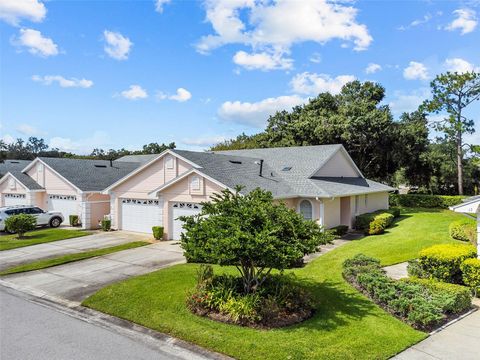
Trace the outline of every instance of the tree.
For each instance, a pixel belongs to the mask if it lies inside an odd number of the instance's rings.
[[[455,73],[447,72],[448,73],[438,75],[430,84],[433,98],[424,102],[423,107],[428,111],[434,113],[439,113],[446,112],[449,116],[433,123],[436,130],[443,132],[447,137],[455,143],[456,149],[457,178],[458,186],[458,194],[463,195],[463,167],[464,147],[465,145],[463,135],[474,133],[474,121],[465,116],[465,109],[475,101],[480,99],[480,73],[472,72],[461,73],[453,72]]]
[[[20,214],[16,215],[9,216],[5,221],[5,226],[8,232],[17,233],[18,239],[22,239],[27,231],[31,231],[35,229],[36,225],[36,219],[33,215],[25,214]]]
[[[256,189],[245,195],[240,194],[241,187],[237,187],[235,194],[229,190],[225,190],[220,194],[213,195],[211,202],[203,203],[203,209],[199,215],[182,217],[185,232],[181,235],[181,245],[184,250],[184,254],[189,262],[201,262],[235,266],[241,275],[245,293],[254,292],[265,280],[273,269],[283,270],[293,266],[305,255],[316,251],[321,244],[325,244],[331,240],[329,233],[322,232],[322,228],[314,222],[304,220],[302,216],[282,203],[274,203],[271,193],[260,189]]]

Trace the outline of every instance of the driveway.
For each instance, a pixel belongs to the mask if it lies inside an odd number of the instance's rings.
[[[103,232],[91,235],[35,245],[4,251],[0,251],[0,271],[11,267],[39,260],[75,253],[96,249],[119,245],[125,243],[142,240],[151,239],[151,235],[125,232],[121,231]]]
[[[184,262],[183,252],[177,242],[166,241],[133,249],[126,250],[98,257],[40,270],[6,276],[1,278],[0,283],[6,286],[43,296],[47,295],[54,298],[77,302],[81,301],[106,285],[134,276],[146,273],[178,263]]]

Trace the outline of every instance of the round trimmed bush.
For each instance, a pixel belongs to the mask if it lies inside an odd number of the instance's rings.
[[[476,249],[474,246],[465,244],[444,244],[442,245],[436,245],[423,249],[419,254],[418,265],[422,272],[430,278],[450,283],[462,284],[462,275],[460,267],[464,260],[471,258],[476,258]]]
[[[449,226],[449,233],[452,238],[457,240],[464,241],[468,241],[472,243],[472,244],[476,243],[476,224],[475,220],[471,219],[463,219],[452,222]]]
[[[471,258],[464,261],[461,265],[462,276],[463,282],[473,290],[476,296],[480,293],[480,259],[476,258]]]

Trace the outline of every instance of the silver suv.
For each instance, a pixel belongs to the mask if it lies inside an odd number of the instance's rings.
[[[63,216],[60,212],[50,211],[45,211],[36,206],[22,205],[16,206],[10,206],[0,207],[0,231],[5,231],[10,232],[5,227],[5,220],[9,217],[13,215],[24,214],[28,214],[32,215],[36,218],[37,222],[37,226],[49,226],[53,228],[59,227],[64,220]]]

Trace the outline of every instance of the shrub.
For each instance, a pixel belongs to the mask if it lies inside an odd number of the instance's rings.
[[[440,245],[435,245],[422,250],[419,254],[418,265],[424,277],[435,279],[449,283],[462,284],[462,276],[460,266],[464,260],[476,257],[476,250],[474,246],[465,244],[444,244]]]
[[[430,208],[443,208],[445,209],[451,206],[457,205],[461,203],[465,196],[454,196],[432,195],[408,194],[390,194],[389,199],[389,204],[392,206],[413,207]]]
[[[471,258],[466,260],[461,264],[462,278],[464,283],[471,288],[476,296],[480,293],[480,259]]]
[[[79,224],[79,216],[77,215],[69,215],[69,220],[70,226],[78,226]]]
[[[460,312],[471,306],[468,288],[466,293],[465,288],[455,285],[438,283],[427,280],[420,280],[416,282],[412,280],[404,281],[398,281],[388,278],[377,260],[360,254],[351,259],[346,260],[343,264],[343,274],[345,279],[389,312],[415,327],[421,329],[429,329],[437,325],[447,318],[447,314]]]
[[[153,226],[152,229],[153,235],[156,240],[161,240],[163,239],[164,231],[164,227],[160,226]]]
[[[400,208],[392,207],[386,210],[384,210],[384,211],[389,213],[393,215],[395,217],[393,218],[398,218],[400,216],[401,212]]]
[[[111,227],[111,220],[109,219],[102,219],[101,223],[101,227],[103,231],[110,231]]]
[[[20,239],[23,238],[26,232],[34,230],[36,226],[36,219],[33,215],[25,214],[19,214],[17,215],[13,215],[9,217],[5,220],[5,227],[9,232],[13,233],[17,233],[17,237]]]
[[[382,234],[384,230],[392,224],[395,216],[388,210],[380,210],[375,212],[363,214],[356,217],[355,226],[356,229],[364,231],[368,235]]]
[[[193,313],[204,316],[208,316],[214,319],[227,322],[248,326],[275,327],[287,325],[306,319],[313,313],[313,302],[310,295],[297,281],[293,276],[274,275],[268,277],[263,286],[256,292],[245,294],[243,290],[243,280],[239,277],[228,275],[214,275],[212,267],[208,265],[201,265],[197,273],[197,285],[187,298],[187,306]]]
[[[283,203],[274,203],[272,194],[258,188],[246,194],[241,194],[242,187],[237,187],[235,193],[225,190],[218,194],[212,195],[212,201],[204,203],[200,215],[179,217],[184,222],[183,227],[185,231],[181,234],[181,245],[188,262],[213,263],[223,266],[228,265],[236,266],[243,281],[245,293],[255,292],[264,283],[269,273],[274,269],[282,270],[298,265],[304,256],[319,250],[319,246],[330,242],[333,237],[329,232],[323,232],[321,227],[313,221],[308,221],[292,209],[287,208]]]
[[[452,238],[457,240],[464,241],[469,241],[473,244],[476,244],[477,238],[476,221],[472,219],[466,219],[459,220],[452,222],[449,226],[449,233]]]
[[[438,296],[443,296],[442,307],[445,313],[459,313],[471,307],[471,297],[469,289],[464,286],[442,282],[430,279],[424,279],[413,277],[402,280],[410,283],[419,284],[430,290],[433,293]]]
[[[337,237],[340,237],[344,235],[348,232],[348,226],[346,225],[338,225],[338,226],[330,228],[329,230],[331,233]]]

